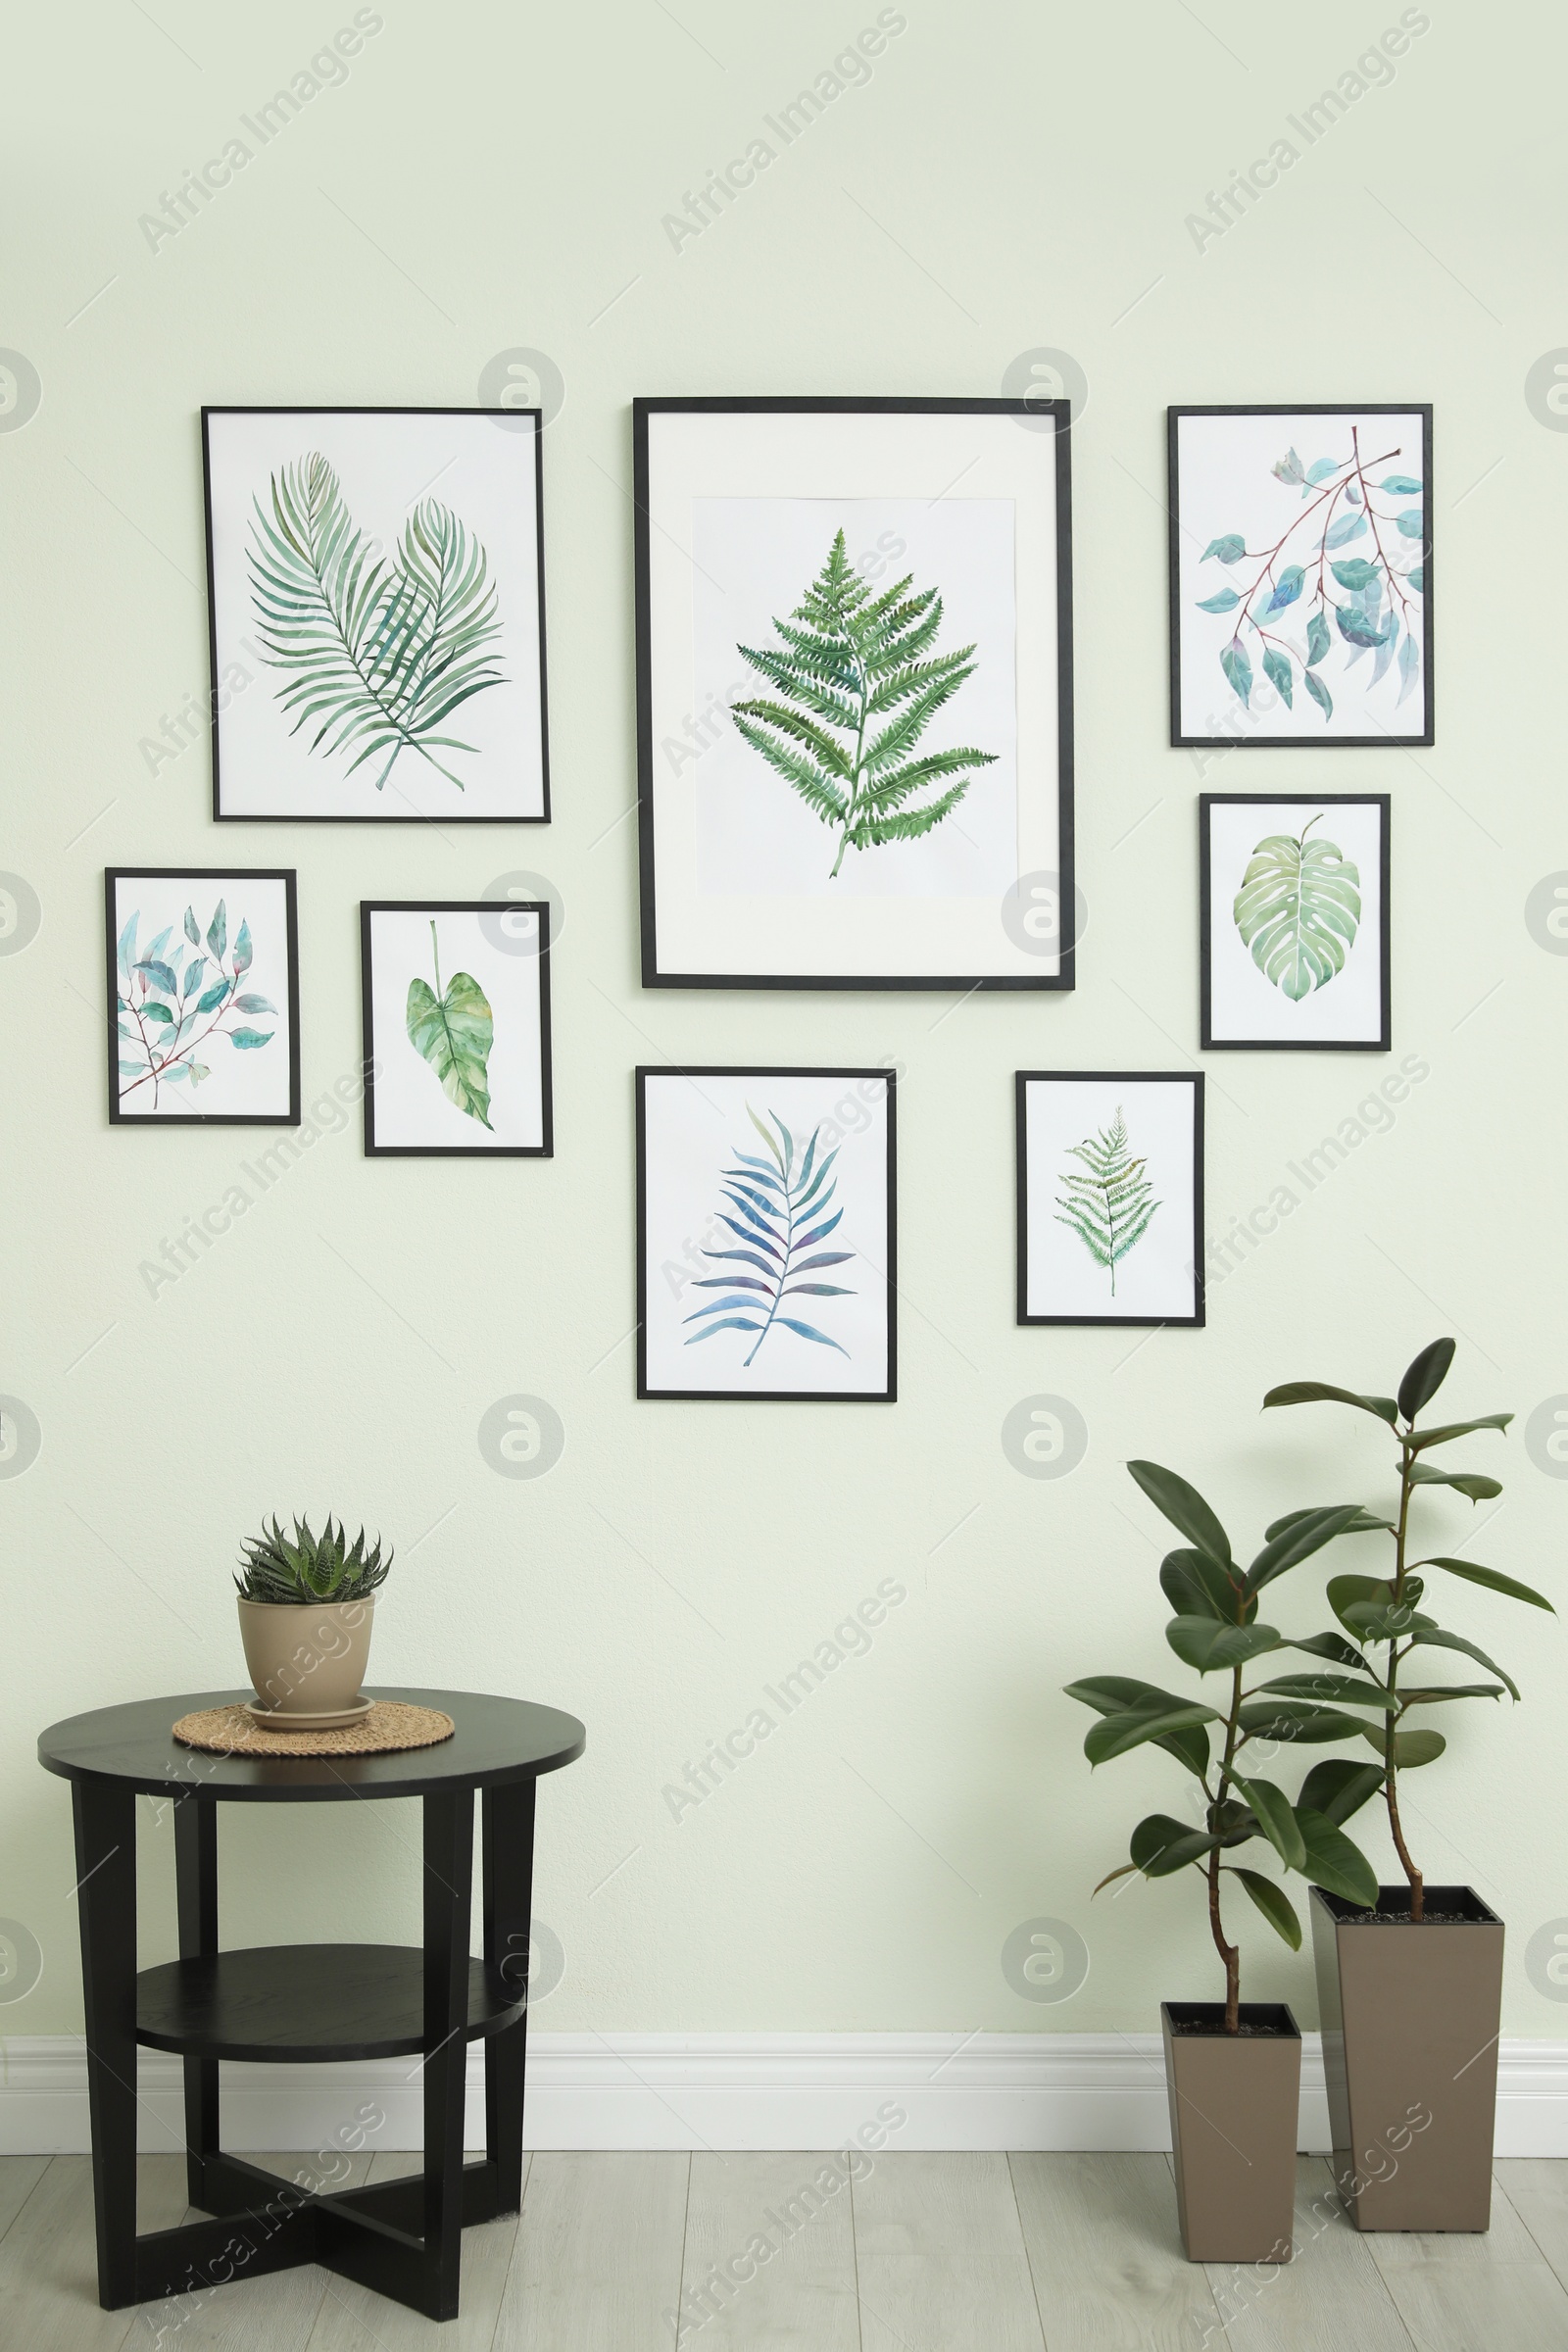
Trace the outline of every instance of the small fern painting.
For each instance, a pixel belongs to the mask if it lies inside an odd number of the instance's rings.
[[[1379,795],[1206,795],[1200,801],[1202,956],[1201,1001],[1203,1048],[1388,1051],[1389,1043],[1389,798]]]
[[[537,420],[524,412],[498,420],[478,411],[222,410],[203,412],[211,566],[215,815],[377,822],[542,820],[549,815],[544,729]],[[161,753],[143,745],[156,773]]]
[[[1026,1324],[1202,1324],[1205,1250],[1202,1237],[1202,1075],[1185,1072],[1062,1073],[1021,1072],[1016,1081],[1018,1170],[1017,1320]]]
[[[888,1400],[894,1393],[893,1079],[887,1071],[651,1069],[638,1072],[639,1215],[639,1396]]]
[[[974,644],[938,652],[944,602],[935,586],[916,590],[910,573],[875,594],[853,564],[840,528],[817,576],[788,618],[774,619],[777,647],[736,649],[773,690],[771,695],[733,703],[732,719],[744,740],[828,829],[834,846],[828,879],[837,879],[849,851],[861,854],[927,835],[960,805],[979,771],[995,762],[996,755],[972,745],[920,749],[929,723],[974,673]]]
[[[365,1019],[366,1149],[371,1154],[549,1156],[552,1135],[548,905],[544,902],[508,902],[366,903],[361,909]]]

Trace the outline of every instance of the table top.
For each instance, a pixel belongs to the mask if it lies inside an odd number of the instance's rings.
[[[438,1745],[403,1751],[313,1757],[226,1756],[187,1747],[171,1737],[172,1724],[188,1713],[248,1700],[255,1695],[249,1688],[144,1699],[93,1711],[55,1723],[38,1738],[38,1757],[45,1769],[72,1780],[109,1780],[150,1793],[255,1801],[330,1801],[417,1795],[461,1787],[481,1788],[531,1779],[572,1763],[585,1747],[586,1732],[578,1719],[551,1707],[494,1694],[385,1687],[368,1692],[371,1697],[444,1710],[454,1718],[455,1735]]]

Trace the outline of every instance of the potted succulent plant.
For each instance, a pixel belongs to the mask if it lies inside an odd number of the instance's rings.
[[[283,1535],[277,1519],[245,1544],[236,1583],[243,1651],[259,1698],[251,1711],[287,1728],[326,1728],[358,1719],[371,1704],[361,1694],[373,1620],[373,1593],[387,1576],[393,1555],[390,1546],[383,1558],[379,1537],[368,1550],[363,1527],[350,1547],[344,1527],[329,1515],[318,1538],[306,1519],[295,1519],[292,1542]]]
[[[1203,1883],[1209,1928],[1226,1976],[1224,2001],[1164,2001],[1161,2010],[1180,2220],[1184,2249],[1192,2261],[1279,2261],[1292,2250],[1301,2035],[1288,2005],[1241,2001],[1239,1947],[1227,1933],[1223,1897],[1238,1886],[1293,1951],[1303,1940],[1298,1915],[1279,1880],[1233,1857],[1255,1841],[1281,1865],[1364,1907],[1376,1898],[1376,1874],[1340,1825],[1376,1768],[1337,1759],[1315,1764],[1295,1800],[1258,1769],[1269,1743],[1319,1743],[1359,1735],[1362,1721],[1339,1703],[1347,1644],[1332,1636],[1296,1640],[1258,1618],[1259,1596],[1277,1578],[1368,1517],[1356,1503],[1295,1512],[1269,1527],[1261,1549],[1246,1568],[1237,1563],[1222,1524],[1199,1493],[1175,1473],[1148,1461],[1127,1464],[1140,1488],[1188,1541],[1160,1565],[1160,1585],[1175,1614],[1165,1629],[1169,1646],[1199,1676],[1224,1675],[1227,1687],[1212,1706],[1126,1677],[1102,1676],[1070,1683],[1066,1692],[1101,1716],[1083,1741],[1092,1766],[1152,1742],[1190,1775],[1190,1818],[1152,1813],[1132,1830],[1129,1860],[1100,1886],[1137,1871],[1150,1880],[1194,1870]],[[1285,1674],[1249,1687],[1244,1678],[1251,1662],[1294,1647],[1327,1661],[1328,1671]]]
[[[1367,1520],[1393,1542],[1393,1576],[1336,1576],[1327,1596],[1352,1647],[1345,1662],[1382,1717],[1367,1737],[1375,1754],[1356,1804],[1380,1790],[1405,1884],[1380,1886],[1370,1903],[1329,1884],[1313,1891],[1311,1916],[1336,2170],[1351,2219],[1359,2230],[1483,2230],[1489,2228],[1503,1943],[1503,1925],[1469,1886],[1428,1885],[1410,1850],[1398,1800],[1402,1775],[1438,1759],[1446,1742],[1416,1711],[1465,1698],[1520,1695],[1510,1677],[1471,1641],[1446,1629],[1424,1607],[1427,1569],[1545,1610],[1553,1605],[1539,1592],[1494,1569],[1444,1554],[1413,1558],[1412,1521],[1426,1496],[1446,1490],[1476,1502],[1499,1495],[1500,1483],[1488,1475],[1436,1468],[1430,1453],[1464,1436],[1506,1429],[1508,1412],[1423,1426],[1417,1421],[1447,1374],[1456,1343],[1435,1341],[1408,1366],[1395,1397],[1359,1394],[1319,1382],[1296,1382],[1269,1391],[1265,1407],[1336,1400],[1385,1422],[1396,1444],[1398,1492],[1393,1517]],[[1428,1670],[1441,1652],[1461,1653],[1496,1679],[1482,1683],[1434,1682]]]

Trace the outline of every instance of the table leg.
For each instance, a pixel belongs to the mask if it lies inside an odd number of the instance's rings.
[[[484,1789],[482,1801],[484,1962],[519,1993],[527,1990],[530,1945],[531,1895],[536,1782],[532,1781]],[[487,2158],[495,2180],[498,2213],[514,2213],[520,2206],[527,2011],[514,2026],[484,2040]]]
[[[208,1957],[219,1951],[217,1804],[186,1795],[174,1804],[174,1826],[178,1943],[181,1958]],[[220,2153],[220,2072],[217,2060],[183,2059],[185,2134],[187,2157],[187,2199],[192,2206],[213,2212],[204,2177],[206,2161]]]
[[[134,1790],[117,1784],[77,1778],[73,1785],[97,2251],[100,2305],[107,2310],[123,2308],[136,2300],[136,1901]]]
[[[463,2169],[473,1832],[472,1789],[429,1792],[423,1797],[424,2115],[424,2274],[427,2317],[444,2321],[458,2315],[463,2223]]]

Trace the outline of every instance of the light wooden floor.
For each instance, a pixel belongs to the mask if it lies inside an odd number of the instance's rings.
[[[1274,2273],[1187,2266],[1178,2250],[1168,2160],[1158,2155],[884,2155],[837,2195],[802,2200],[827,2159],[809,2154],[537,2154],[530,2159],[521,2221],[497,2222],[466,2234],[462,2319],[443,2328],[313,2267],[129,2314],[102,2314],[94,2301],[90,2177],[85,2157],[0,2158],[0,2344],[11,2352],[668,2352],[676,2303],[762,2234],[776,2250],[729,2298],[684,2314],[687,2352],[1568,2352],[1568,2162],[1500,2162],[1490,2236],[1358,2236],[1336,2212],[1325,2164],[1300,2160],[1296,2261]],[[181,2159],[142,2159],[141,2228],[170,2227],[183,2215]],[[414,2157],[381,2155],[345,2177],[382,2179],[416,2167]],[[276,2156],[257,2160],[292,2178],[304,2158]]]

